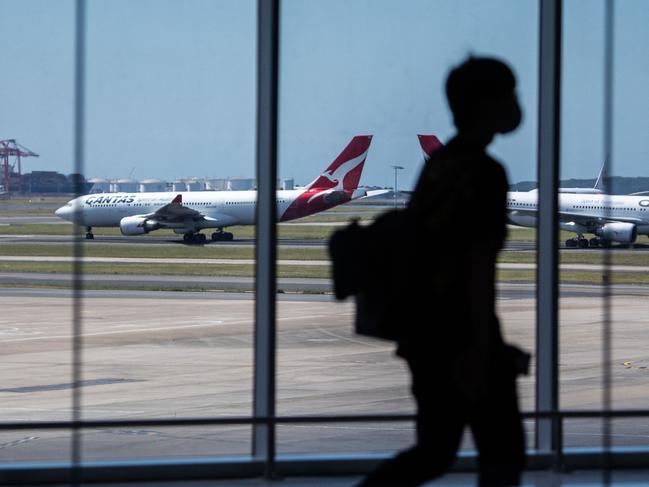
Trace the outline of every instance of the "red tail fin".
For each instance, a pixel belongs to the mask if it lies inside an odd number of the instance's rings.
[[[423,151],[426,159],[430,158],[433,153],[443,147],[443,145],[435,135],[422,135],[418,134],[419,141]]]
[[[280,221],[286,221],[320,212],[342,203],[349,201],[357,188],[372,138],[371,134],[370,135],[355,136],[345,148],[318,178],[292,202],[281,217]]]
[[[363,167],[372,138],[371,135],[354,136],[345,148],[318,178],[307,187],[310,189],[320,188],[329,189],[337,186],[337,189],[353,192],[358,186]]]

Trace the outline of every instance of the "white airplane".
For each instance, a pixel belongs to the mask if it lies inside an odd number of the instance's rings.
[[[255,210],[257,202],[257,191],[197,191],[176,193],[163,192],[147,193],[117,193],[84,195],[74,199],[55,211],[56,215],[64,219],[87,227],[86,239],[93,239],[92,227],[119,227],[123,235],[142,235],[158,229],[171,229],[178,234],[184,234],[184,242],[204,242],[207,238],[200,230],[207,228],[217,229],[210,237],[215,241],[233,241],[233,234],[223,231],[225,227],[236,225],[253,225],[255,221]],[[354,137],[340,154],[313,183],[302,189],[277,191],[278,221],[285,222],[317,213],[349,201],[374,194],[357,189],[371,141],[371,134]]]
[[[649,196],[613,195],[598,193],[576,193],[560,192],[558,213],[560,229],[576,233],[576,237],[568,239],[565,243],[567,247],[577,247],[581,248],[607,246],[614,242],[625,244],[632,244],[640,233],[649,236]],[[538,191],[507,192],[507,209],[509,222],[514,225],[533,228],[537,228],[538,200]],[[427,152],[427,148],[433,147],[436,149],[442,146],[435,143],[438,139],[432,135],[419,135],[420,145],[429,158],[432,152]],[[597,183],[604,180],[605,176],[602,169]],[[589,241],[583,234],[593,234]],[[598,183],[593,189],[598,190]]]

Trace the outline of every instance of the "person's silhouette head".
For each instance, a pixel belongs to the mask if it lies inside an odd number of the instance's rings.
[[[446,84],[446,92],[449,105],[453,115],[454,123],[459,133],[473,133],[491,137],[497,133],[508,133],[517,128],[520,123],[522,115],[515,92],[516,82],[513,72],[504,62],[491,58],[470,57],[450,72]]]

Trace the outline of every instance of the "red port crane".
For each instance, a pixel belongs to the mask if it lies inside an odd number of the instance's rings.
[[[38,154],[17,143],[15,139],[8,139],[4,140],[0,140],[0,160],[2,161],[3,187],[4,191],[9,192],[10,178],[11,174],[15,172],[16,174],[21,175],[21,157],[38,157]],[[10,158],[13,158],[14,162],[10,166]],[[17,171],[13,170],[17,167]]]

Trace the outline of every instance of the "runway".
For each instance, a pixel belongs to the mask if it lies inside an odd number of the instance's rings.
[[[254,297],[252,293],[84,291],[82,302],[82,392],[83,418],[90,419],[234,416],[251,415]],[[353,302],[336,302],[331,295],[278,294],[278,415],[293,415],[413,412],[404,364],[393,355],[393,344],[353,334]],[[72,299],[69,290],[3,289],[0,298],[0,343],[4,352],[0,367],[0,406],[5,421],[57,420],[70,418],[71,390]],[[601,407],[602,370],[601,353],[602,288],[595,286],[561,286],[561,407],[587,409]],[[183,455],[192,456],[249,453],[251,436],[250,427],[190,428],[166,428],[94,429],[83,435],[84,460],[137,459]],[[613,305],[614,335],[612,357],[614,407],[621,408],[645,407],[649,384],[649,335],[646,331],[649,320],[649,286],[615,286]],[[409,445],[415,433],[411,424],[374,424],[282,425],[278,431],[279,453],[389,451]],[[498,307],[507,339],[533,351],[536,331],[534,285],[505,284],[499,287]],[[21,431],[0,433],[0,461],[66,461],[69,445],[68,432]],[[601,439],[601,422],[592,420],[566,421],[565,445],[584,447],[598,445]],[[646,419],[615,422],[613,439],[617,446],[644,445],[649,431]],[[521,403],[526,411],[534,408],[534,376],[520,379]],[[534,423],[527,421],[528,440],[532,445]],[[442,326],[431,319],[431,326]]]
[[[138,246],[164,245],[197,246],[205,248],[232,247],[240,247],[249,248],[255,245],[255,238],[240,238],[235,235],[235,239],[230,242],[217,242],[207,241],[203,244],[189,244],[184,242],[180,236],[164,234],[164,235],[122,236],[106,236],[96,235],[94,240],[81,240],[89,245],[96,244],[108,244]],[[0,236],[0,244],[21,243],[50,245],[71,244],[76,240],[72,235],[35,235],[5,234]],[[279,247],[293,248],[297,247],[316,248],[326,248],[328,241],[321,239],[312,239],[284,238],[280,237],[277,242]],[[502,251],[527,252],[536,252],[536,243],[532,241],[506,241]],[[616,253],[633,252],[644,252],[649,251],[649,243],[636,243],[629,248],[615,244],[610,250]],[[602,252],[602,249],[591,248],[581,249],[567,248],[561,244],[559,248],[561,252]]]
[[[182,236],[166,235],[154,236],[144,235],[135,237],[117,236],[97,236],[92,240],[81,239],[87,245],[98,244],[106,244],[143,246],[160,245],[175,245],[210,248],[219,247],[244,247],[249,248],[255,246],[255,238],[239,238],[235,236],[235,240],[230,242],[217,242],[207,241],[203,244],[190,244],[183,242]],[[22,243],[50,245],[71,244],[76,240],[72,235],[28,235],[6,234],[0,236],[0,244]],[[296,247],[326,247],[326,241],[319,239],[303,239],[281,238],[277,240],[279,246]]]

